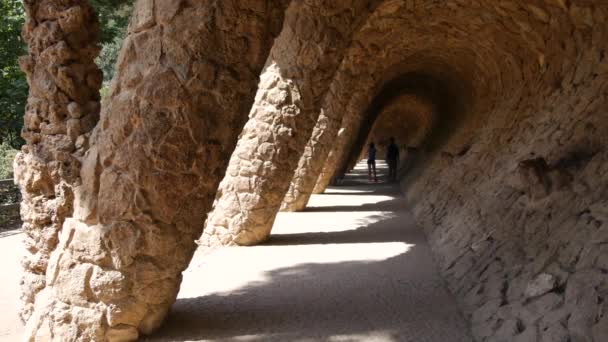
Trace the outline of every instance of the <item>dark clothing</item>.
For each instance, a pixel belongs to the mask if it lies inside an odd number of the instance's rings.
[[[396,144],[392,143],[388,145],[387,151],[387,155],[386,157],[387,161],[395,161],[399,159],[399,149]]]
[[[389,176],[388,174],[389,181],[396,181],[397,177],[397,166],[399,158],[399,149],[396,144],[392,143],[390,143],[390,144],[387,148],[387,153],[386,157],[387,163],[389,167]]]
[[[397,160],[395,159],[391,159],[393,160],[388,160],[387,163],[389,167],[389,171],[391,170],[395,170],[397,166]]]
[[[368,166],[368,179],[371,183],[372,179],[372,174],[373,176],[373,181],[377,182],[376,163],[375,164],[376,158],[376,149],[373,145],[369,147],[368,152],[368,158],[367,162]]]
[[[375,162],[376,158],[376,151],[375,147],[370,147],[368,150],[368,165],[371,162]]]

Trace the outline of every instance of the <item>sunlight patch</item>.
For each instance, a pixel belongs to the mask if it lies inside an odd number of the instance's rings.
[[[333,342],[337,342],[370,341],[377,341],[388,342],[399,341],[390,332],[380,331],[372,331],[362,334],[349,334],[330,336],[326,341]]]
[[[297,277],[307,275],[305,265],[316,264],[361,263],[380,262],[408,252],[415,245],[402,242],[381,242],[379,243],[356,243],[277,246],[237,247],[220,249],[202,258],[194,258],[202,262],[190,266],[184,273],[184,280],[179,297],[184,298],[205,295],[213,293],[236,291],[253,283],[272,281],[267,274],[272,273]],[[188,281],[189,276],[196,277],[196,274],[205,274],[205,282]]]
[[[352,231],[361,228],[389,219],[395,218],[397,216],[394,212],[382,211],[347,211],[343,212],[318,212],[296,213],[280,213],[277,217],[273,227],[272,234],[299,234],[303,233]]]

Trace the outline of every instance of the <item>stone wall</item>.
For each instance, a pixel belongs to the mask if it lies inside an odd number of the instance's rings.
[[[608,59],[605,52],[608,47],[608,27],[604,23],[608,14],[608,7],[575,1],[562,6],[528,7],[530,15],[514,12],[514,20],[530,27],[527,44],[538,44],[535,57],[514,49],[511,53],[521,60],[497,74],[503,82],[502,96],[494,97],[494,108],[482,118],[466,120],[402,183],[420,225],[425,229],[441,271],[471,320],[476,341],[607,341],[608,337],[608,197],[608,139]],[[517,82],[503,81],[514,75]]]
[[[410,200],[419,224],[424,228],[433,247],[441,270],[471,320],[477,341],[603,341],[608,339],[608,249],[604,248],[608,240],[608,185],[605,180],[608,169],[608,141],[604,132],[608,130],[607,98],[608,74],[595,74],[599,70],[606,70],[606,61],[597,56],[590,62],[592,66],[574,87],[576,68],[573,64],[559,85],[543,80],[538,83],[540,87],[548,87],[541,103],[535,96],[524,96],[515,104],[495,113],[462,154],[462,145],[448,143],[422,170],[403,182],[404,189]]]
[[[486,2],[452,1],[444,3],[384,2],[355,38],[356,42],[342,63],[349,66],[341,69],[351,78],[349,91],[337,97],[347,96],[356,109],[345,111],[340,130],[315,189],[322,192],[332,176],[341,174],[348,165],[351,151],[358,156],[357,140],[367,109],[392,76],[415,71],[435,79],[447,89],[443,101],[437,101],[438,124],[418,153],[415,167],[401,183],[420,225],[425,229],[442,272],[472,323],[476,341],[608,341],[608,279],[606,242],[608,238],[606,173],[608,166],[606,147],[608,86],[608,29],[604,24],[608,14],[608,4],[599,1],[538,1]]]
[[[27,0],[24,36],[30,51],[20,62],[30,85],[23,135],[27,143],[15,161],[15,175],[24,195],[21,210],[28,254],[24,266],[22,318],[27,321],[27,340],[133,340],[158,328],[175,299],[179,285],[227,167],[229,180],[221,187],[218,198],[227,200],[211,223],[228,231],[230,241],[243,230],[253,243],[265,239],[291,180],[288,204],[303,208],[310,193],[323,191],[331,178],[342,173],[357,158],[375,119],[395,99],[405,95],[402,107],[415,107],[420,98],[433,103],[433,119],[428,112],[411,116],[411,124],[434,122],[422,144],[415,163],[401,183],[421,227],[425,229],[443,275],[470,318],[477,341],[608,341],[608,208],[607,172],[608,92],[608,2],[587,0],[415,1],[296,1],[280,38],[287,1],[226,1],[138,0],[118,62],[118,71],[101,112],[98,91],[102,76],[93,61],[98,52],[96,18],[86,0]],[[266,61],[266,69],[258,90],[258,80]],[[228,166],[243,125],[243,134]]]

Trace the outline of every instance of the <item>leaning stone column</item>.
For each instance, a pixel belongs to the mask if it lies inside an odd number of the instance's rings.
[[[322,99],[358,24],[365,20],[372,6],[366,1],[345,1],[338,5],[334,2],[311,3],[307,2],[295,2],[286,15],[285,28],[274,45],[261,80],[255,103],[231,160],[226,176],[221,184],[213,211],[208,218],[201,244],[206,246],[235,244],[250,245],[262,241],[268,237],[285,193],[288,188],[299,159],[311,134],[319,112]]]
[[[283,200],[281,211],[299,211],[304,210],[310,198],[314,186],[321,172],[332,146],[332,140],[334,140],[338,131],[340,122],[334,117],[329,116],[325,111],[321,111],[316,126],[314,127],[312,135],[307,144],[305,150],[300,159],[295,173],[288,190]]]
[[[31,316],[36,296],[46,285],[46,271],[50,255],[57,245],[59,232],[66,218],[72,215],[74,198],[73,189],[79,182],[80,161],[88,143],[89,133],[99,119],[99,90],[103,76],[93,61],[99,51],[97,44],[98,26],[96,15],[85,0],[61,1],[41,1],[25,0],[24,4],[27,16],[23,36],[29,47],[28,55],[20,59],[21,68],[26,74],[30,89],[24,119],[23,137],[27,143],[17,157],[14,164],[16,181],[22,190],[21,216],[23,221],[24,241],[28,254],[22,262],[24,273],[21,283],[21,317],[25,322]]]
[[[343,63],[332,83],[328,94],[324,100],[324,105],[305,150],[300,159],[289,188],[283,200],[281,211],[300,211],[305,209],[312,193],[321,193],[325,190],[326,183],[319,192],[314,191],[317,181],[324,173],[324,167],[337,152],[330,153],[332,149],[345,144],[345,136],[355,123],[357,117],[361,117],[361,109],[350,92],[352,82],[370,82],[371,78],[367,76],[361,76],[354,78],[346,70],[351,67],[348,63]],[[371,101],[371,95],[360,95]]]
[[[119,57],[117,75],[112,84],[98,124],[91,135],[90,147],[82,159],[79,184],[73,188],[73,215],[63,223],[57,247],[51,254],[46,271],[46,287],[37,295],[34,310],[26,326],[26,341],[130,341],[151,332],[161,324],[178,292],[182,271],[186,268],[195,249],[194,240],[200,236],[206,212],[210,210],[216,190],[254,97],[259,75],[275,35],[280,31],[284,9],[283,1],[234,2],[205,0],[187,2],[180,0],[138,0],[136,4],[130,27]],[[84,1],[39,1],[30,6],[30,15],[42,26],[49,25],[48,12],[70,3],[85,5]],[[55,34],[43,34],[30,40],[30,48],[42,40],[52,38]],[[64,100],[59,97],[49,99],[49,107]],[[77,41],[67,40],[68,47],[78,49]],[[76,27],[84,31],[88,23],[83,20]],[[31,184],[39,184],[35,177]]]
[[[325,156],[321,153],[314,157],[314,163],[319,165],[320,173],[315,178],[316,182],[312,188],[311,194],[319,194],[323,193],[334,177],[342,159],[344,159],[348,152],[353,140],[361,125],[361,120],[362,112],[360,108],[353,108],[351,106],[345,108],[340,125],[334,128],[337,130],[325,132],[324,137],[328,142],[324,145],[328,146],[328,151]],[[304,206],[307,204],[310,194],[300,200]],[[367,103],[372,100],[369,94],[368,96]],[[303,190],[304,194],[308,193],[308,190]],[[305,184],[309,186],[313,182]],[[310,179],[313,178],[311,174]]]
[[[319,194],[323,193],[332,181],[336,174],[339,163],[338,161],[342,159],[346,153],[348,141],[347,140],[350,135],[348,133],[348,127],[342,126],[339,131],[340,133],[337,138],[336,143],[329,152],[324,164],[321,172],[317,178],[316,182],[313,188],[312,194]]]

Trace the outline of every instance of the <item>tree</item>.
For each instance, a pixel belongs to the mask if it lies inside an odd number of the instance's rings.
[[[25,45],[20,36],[21,31],[24,21],[24,11],[20,0],[0,0],[0,52],[0,144],[4,143],[9,145],[14,148],[19,148],[23,143],[20,134],[23,118],[24,110],[27,98],[28,88],[25,76],[20,70],[18,64],[18,58],[26,52]]]
[[[28,87],[25,75],[19,68],[18,58],[27,53],[26,46],[21,37],[21,32],[25,17],[24,9],[21,0],[0,0],[0,146],[2,151],[0,157],[0,170],[12,170],[12,158],[14,151],[20,148],[24,141],[20,136],[23,125],[23,117],[28,94]],[[132,0],[91,0],[92,5],[98,13],[100,24],[100,42],[102,50],[97,62],[104,74],[104,80],[106,84],[113,77],[117,56],[125,34],[132,8]]]
[[[104,84],[106,84],[113,78],[115,71],[115,66],[118,55],[128,24],[130,15],[132,11],[132,0],[92,0],[91,3],[98,13],[101,29],[100,41],[102,48],[100,55],[96,61],[104,75]]]
[[[23,116],[27,98],[28,88],[25,76],[19,68],[18,58],[27,53],[25,45],[20,35],[25,16],[24,10],[20,0],[0,0],[0,52],[0,143],[5,143],[17,149],[25,142],[21,139],[20,134],[23,123]],[[97,62],[104,73],[104,79],[106,83],[113,77],[116,60],[128,23],[132,7],[132,0],[92,0],[91,4],[98,13],[101,28],[100,39],[102,50]]]

